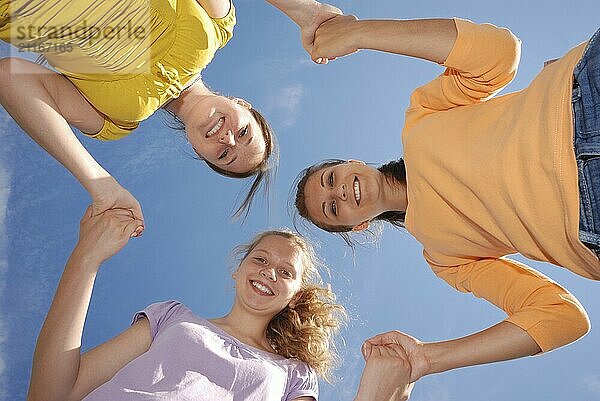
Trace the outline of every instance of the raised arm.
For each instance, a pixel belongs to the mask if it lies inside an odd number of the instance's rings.
[[[136,199],[126,190],[101,166],[94,159],[78,140],[68,124],[72,124],[84,132],[96,132],[101,129],[104,119],[85,99],[70,81],[63,76],[37,64],[17,58],[5,58],[0,60],[0,103],[29,136],[72,173],[91,195],[93,202],[94,214],[98,214],[107,209],[116,207],[132,210],[141,223],[138,233],[142,232],[143,218],[140,206]]]
[[[34,355],[28,401],[65,401],[78,400],[113,376],[122,366],[147,350],[151,341],[149,327],[147,321],[140,321],[121,335],[84,355],[80,355],[81,340],[86,316],[96,275],[101,263],[116,253],[124,246],[140,222],[131,217],[131,212],[123,209],[110,210],[98,216],[93,216],[90,206],[81,221],[80,236],[78,243],[67,263],[46,319],[38,337]]]
[[[312,56],[318,58],[325,58],[340,57],[364,49],[376,50],[415,57],[443,64],[452,49],[457,37],[457,31],[454,21],[449,19],[393,20],[359,20],[352,16],[339,16],[322,24],[316,32]]]

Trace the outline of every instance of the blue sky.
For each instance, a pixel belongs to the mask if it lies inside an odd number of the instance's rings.
[[[278,133],[281,156],[279,173],[271,192],[269,206],[259,201],[243,226],[227,219],[243,183],[217,176],[195,159],[181,134],[168,131],[160,114],[143,123],[140,129],[122,141],[101,144],[83,137],[84,146],[142,203],[148,230],[100,269],[84,335],[85,350],[125,330],[134,312],[155,301],[178,298],[202,316],[215,317],[227,313],[233,297],[229,252],[235,245],[246,241],[258,230],[291,225],[287,207],[290,184],[300,169],[325,157],[355,158],[377,163],[401,156],[400,133],[410,91],[442,72],[439,66],[408,58],[366,51],[324,66],[313,65],[301,48],[297,28],[268,4],[254,0],[238,0],[238,23],[233,40],[219,53],[203,75],[206,83],[222,93],[246,98],[269,118]],[[0,388],[0,399],[24,400],[35,341],[66,260],[77,239],[78,222],[89,201],[86,193],[67,172],[23,134],[5,113],[0,114]],[[478,331],[504,319],[504,314],[492,305],[456,291],[435,277],[421,257],[421,246],[405,232],[387,227],[377,245],[357,249],[355,260],[339,238],[315,231],[309,232],[320,245],[320,253],[332,269],[332,285],[353,316],[344,334],[343,363],[334,386],[323,384],[321,400],[352,400],[364,365],[358,351],[362,340],[380,332],[397,328],[426,341],[449,339]],[[600,349],[600,334],[595,327],[600,315],[599,284],[551,265],[527,262],[572,291],[586,307],[592,321],[592,332],[577,343],[545,355],[504,363],[462,369],[425,378],[418,382],[411,399],[415,401],[572,400],[600,400],[600,368],[596,362]],[[334,5],[363,18],[416,18],[457,16],[508,27],[523,41],[522,56],[518,77],[503,93],[525,87],[541,68],[544,60],[559,57],[571,47],[589,38],[597,28],[599,7],[596,0],[528,2],[511,0],[496,3],[465,0],[448,2],[375,0],[371,1],[339,1]],[[8,45],[0,46],[1,55],[9,55]]]

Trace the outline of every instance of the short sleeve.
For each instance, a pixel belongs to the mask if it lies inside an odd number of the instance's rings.
[[[221,18],[212,18],[213,24],[215,26],[217,35],[220,43],[219,48],[224,47],[232,37],[234,28],[236,22],[235,7],[231,1],[229,11],[227,15]]]
[[[312,397],[315,401],[318,400],[318,379],[314,370],[304,363],[300,363],[294,368],[290,370],[288,384],[288,389],[286,394],[285,401],[291,401],[297,398],[304,397]]]
[[[112,141],[121,139],[127,136],[132,132],[139,126],[139,122],[132,122],[128,123],[122,122],[117,123],[104,116],[104,123],[100,131],[93,134],[82,132],[85,135],[92,138],[104,141]]]
[[[132,324],[136,323],[139,320],[144,317],[148,319],[150,327],[152,339],[162,330],[174,322],[178,321],[179,318],[188,312],[188,308],[184,305],[177,301],[172,300],[170,301],[160,302],[151,304],[142,311],[137,312],[133,317]]]

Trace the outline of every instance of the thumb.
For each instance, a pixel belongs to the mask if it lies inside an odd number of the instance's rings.
[[[93,203],[90,205],[91,211],[91,215],[90,217],[96,216],[101,214],[108,209],[105,209],[107,208],[97,205],[99,204]]]
[[[88,220],[94,215],[93,212],[93,205],[89,205],[86,209],[81,219],[81,221],[82,223]]]

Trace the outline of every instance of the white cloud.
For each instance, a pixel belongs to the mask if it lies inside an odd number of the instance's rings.
[[[289,127],[295,124],[299,113],[300,106],[305,90],[304,86],[298,83],[293,83],[278,89],[269,95],[267,102],[267,106],[271,114],[278,117],[282,125],[286,127]]]

